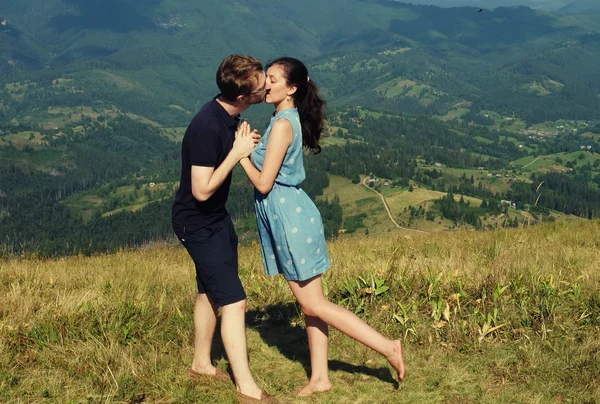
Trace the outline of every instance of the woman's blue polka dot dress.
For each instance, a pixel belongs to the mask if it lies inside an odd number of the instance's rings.
[[[283,274],[287,280],[304,281],[324,272],[330,267],[330,262],[326,249],[324,231],[321,215],[313,202],[299,186],[305,178],[301,126],[298,112],[295,108],[280,111],[275,115],[261,140],[251,155],[252,162],[258,169],[262,170],[269,134],[274,123],[280,119],[286,119],[291,123],[293,130],[293,140],[288,149],[272,189],[266,196],[255,190],[255,204],[258,230],[265,273],[271,275]]]

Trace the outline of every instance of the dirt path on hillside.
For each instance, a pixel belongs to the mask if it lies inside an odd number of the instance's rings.
[[[531,165],[541,158],[542,157],[539,157],[537,158],[531,162],[521,167],[522,169],[527,167]]]
[[[420,230],[412,229],[400,226],[394,219],[387,203],[384,196],[380,193],[366,184],[367,179],[369,178],[365,178],[365,179],[362,183],[362,185],[366,187],[368,189],[376,193],[381,199],[389,217],[389,218],[396,227],[400,229],[410,231],[428,234],[428,232]]]

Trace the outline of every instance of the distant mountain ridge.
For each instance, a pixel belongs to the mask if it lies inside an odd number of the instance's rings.
[[[572,0],[397,0],[403,2],[416,4],[431,5],[439,7],[475,7],[489,9],[494,9],[500,7],[525,6],[533,9],[537,9],[549,11],[556,11],[569,4]]]
[[[475,7],[443,8],[405,4],[386,0],[307,0],[301,3],[240,0],[226,5],[214,0],[201,4],[188,0],[174,2],[130,0],[7,0],[1,21],[7,21],[0,31],[0,81],[6,83],[27,80],[47,82],[63,77],[70,78],[77,98],[45,91],[11,98],[9,105],[21,114],[33,108],[79,102],[85,105],[102,102],[163,122],[182,124],[189,118],[181,110],[196,111],[200,101],[215,94],[214,71],[220,60],[229,53],[250,53],[265,61],[286,54],[301,58],[317,70],[314,78],[321,82],[332,105],[364,105],[408,112],[445,115],[453,105],[465,102],[473,104],[475,109],[499,110],[510,114],[517,104],[526,104],[531,113],[516,107],[528,120],[549,119],[552,114],[563,113],[575,117],[593,117],[600,108],[600,80],[596,67],[600,62],[600,21],[543,12],[523,7],[502,7],[480,13]],[[388,87],[409,78],[417,87],[411,92]],[[415,104],[428,90],[432,100]],[[559,83],[542,88],[537,83]],[[367,67],[370,60],[377,69]]]
[[[560,9],[559,12],[566,14],[580,14],[594,12],[600,12],[600,0],[577,0]]]

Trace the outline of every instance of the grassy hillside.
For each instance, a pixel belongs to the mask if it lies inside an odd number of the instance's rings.
[[[573,224],[559,223],[492,232],[456,232],[443,234],[382,237],[328,243],[333,267],[326,275],[328,298],[353,310],[380,331],[404,341],[408,376],[397,391],[388,366],[379,356],[335,331],[331,333],[330,365],[333,391],[313,398],[297,399],[293,392],[307,380],[308,351],[303,321],[282,278],[267,279],[262,274],[258,245],[240,249],[241,276],[249,297],[248,334],[251,367],[260,385],[287,403],[337,403],[490,402],[532,403],[595,402],[600,395],[600,345],[597,335],[600,324],[600,254],[600,221]],[[183,247],[155,245],[139,250],[92,257],[73,257],[57,260],[13,259],[0,262],[0,401],[6,402],[196,402],[229,403],[234,401],[234,386],[227,383],[194,384],[185,375],[192,356],[192,302],[195,295],[192,264]],[[227,362],[217,336],[214,358],[219,368],[227,370]],[[370,287],[376,281],[390,287],[376,295]]]

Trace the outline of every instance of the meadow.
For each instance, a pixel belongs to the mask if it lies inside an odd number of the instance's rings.
[[[385,359],[333,329],[330,334],[330,373],[333,391],[307,398],[296,397],[293,392],[306,382],[310,364],[303,318],[283,279],[264,277],[257,244],[240,248],[240,274],[248,295],[247,331],[251,369],[260,385],[286,403],[408,403],[425,402],[596,403],[600,394],[600,342],[597,337],[600,325],[600,221],[546,223],[532,227],[480,232],[465,230],[423,235],[402,236],[396,233],[327,242],[333,268],[325,274],[327,298],[354,311],[379,331],[404,342],[407,377],[399,387]],[[44,260],[33,257],[15,257],[0,262],[0,401],[8,403],[43,402],[78,403],[82,402],[139,403],[143,402],[184,403],[235,403],[235,386],[225,382],[194,383],[185,375],[192,358],[192,310],[195,291],[192,263],[182,246],[155,244],[114,254]],[[215,336],[214,361],[220,369],[229,370],[219,337]]]

